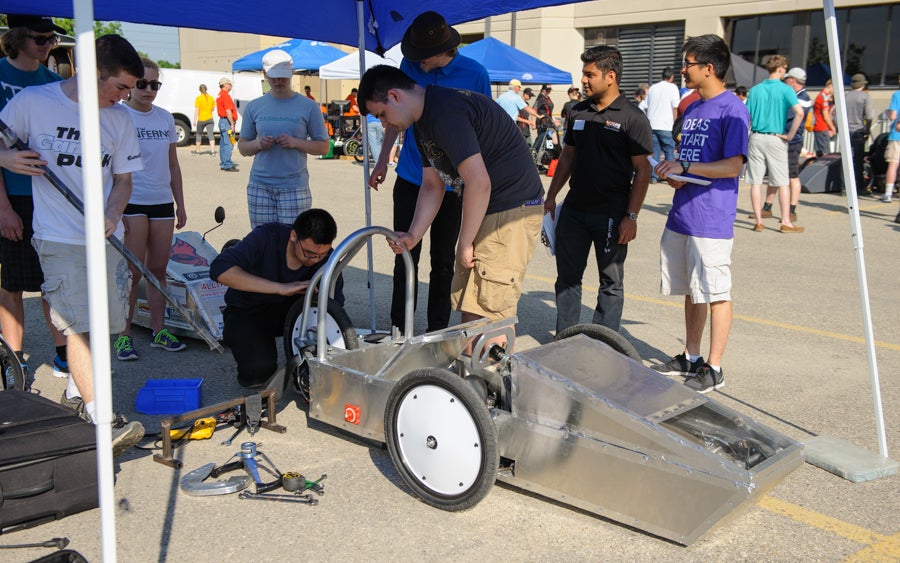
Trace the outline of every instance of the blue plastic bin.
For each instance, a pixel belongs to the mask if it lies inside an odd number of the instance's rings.
[[[135,410],[141,413],[155,415],[176,415],[200,408],[202,401],[202,378],[185,379],[148,380],[137,394]]]

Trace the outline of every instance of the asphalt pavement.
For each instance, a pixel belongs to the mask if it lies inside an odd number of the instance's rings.
[[[321,560],[429,561],[498,558],[513,561],[691,561],[900,560],[899,477],[893,476],[856,485],[806,463],[755,503],[738,512],[686,548],[578,509],[500,484],[472,509],[450,514],[417,501],[404,486],[386,450],[309,419],[298,400],[288,396],[279,404],[278,422],[288,428],[284,435],[262,430],[252,438],[281,471],[299,471],[311,479],[328,474],[318,506],[240,500],[238,496],[188,497],[177,486],[185,472],[211,462],[221,464],[238,451],[244,433],[230,446],[219,445],[231,432],[217,432],[211,440],[192,442],[175,452],[184,465],[181,471],[153,462],[151,450],[133,449],[115,462],[116,531],[119,561]],[[837,194],[803,194],[798,213],[804,234],[781,234],[776,219],[769,219],[763,232],[752,231],[748,186],[741,186],[733,259],[735,317],[723,364],[726,386],[708,396],[800,442],[819,435],[836,436],[878,453],[872,393],[866,354],[855,253],[845,199]],[[898,309],[900,226],[892,222],[899,206],[861,197],[862,236],[855,242],[864,251],[889,452],[900,458],[900,317]],[[658,245],[671,199],[671,188],[652,184],[638,222],[638,238],[629,245],[623,331],[648,364],[682,351],[684,337],[682,300],[659,295]],[[156,432],[161,418],[134,412],[136,393],[148,379],[203,377],[204,406],[241,396],[231,353],[216,354],[200,340],[190,340],[188,350],[176,354],[149,347],[149,331],[135,328],[139,362],[113,362],[114,408]],[[191,154],[188,147],[178,150],[184,178],[189,230],[204,231],[213,226],[213,209],[222,204],[228,213],[224,225],[207,236],[215,247],[249,232],[245,188],[252,161],[235,154],[240,173],[219,172],[217,156]],[[309,159],[314,206],[329,209],[339,224],[339,240],[366,224],[362,167],[352,161]],[[553,340],[555,262],[541,246],[529,267],[519,311],[518,351]],[[89,561],[101,561],[99,509],[0,537],[0,544],[29,543],[64,536]],[[55,400],[66,383],[52,376],[53,347],[41,319],[39,295],[28,293],[26,349],[39,393]],[[364,251],[345,272],[348,314],[356,327],[369,327],[370,307]],[[376,328],[387,328],[393,257],[383,240],[373,241]],[[371,192],[373,225],[391,225],[391,170],[385,188]],[[588,322],[597,296],[597,265],[590,264],[585,275],[582,321]],[[30,561],[49,553],[49,548],[0,551],[2,561]],[[428,267],[422,271],[417,333],[423,330]]]

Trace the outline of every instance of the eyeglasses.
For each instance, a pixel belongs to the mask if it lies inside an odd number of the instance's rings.
[[[298,246],[302,252],[304,257],[309,260],[320,260],[326,257],[330,251],[330,250],[320,254],[314,253],[309,251],[303,247],[299,240],[296,240],[295,243]]]
[[[42,36],[28,35],[34,41],[36,45],[41,46],[45,45],[48,43],[55,45],[59,43],[59,37],[55,34],[51,36]]]
[[[692,62],[686,60],[682,60],[682,67],[684,68],[688,68],[692,66],[698,65],[702,66],[708,64],[708,63],[700,61]]]
[[[162,83],[156,80],[152,81],[148,81],[144,79],[139,79],[136,83],[136,88],[140,90],[144,90],[149,85],[153,91],[158,91],[162,85]]]

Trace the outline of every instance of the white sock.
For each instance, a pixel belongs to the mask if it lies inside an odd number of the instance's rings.
[[[96,408],[95,403],[96,402],[92,401],[85,404],[85,411],[90,418],[92,422],[96,422]]]
[[[69,399],[73,399],[81,396],[75,384],[74,379],[69,375],[68,382],[66,390],[66,397]]]
[[[721,371],[721,367],[719,366],[714,366],[710,364],[707,364],[711,369],[717,373],[720,373]]]
[[[694,356],[686,352],[685,354],[688,360],[693,363],[697,361],[702,356],[698,355]]]
[[[886,199],[890,199],[892,196],[895,186],[895,184],[886,184],[884,196]]]

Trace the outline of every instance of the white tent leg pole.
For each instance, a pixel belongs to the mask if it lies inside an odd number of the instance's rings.
[[[365,209],[366,227],[372,226],[371,215],[371,193],[369,187],[369,170],[368,163],[370,151],[365,116],[360,116],[360,129],[364,150],[363,173],[364,177]],[[373,242],[370,236],[367,241],[368,282],[370,301],[370,328],[374,333],[376,326],[373,257]],[[365,16],[363,0],[357,0],[357,11],[360,79],[365,71]]]
[[[873,395],[875,422],[880,454],[887,459],[888,454],[880,386],[878,373],[865,264],[863,236],[861,227],[855,176],[852,167],[850,135],[848,127],[846,100],[843,87],[843,71],[841,63],[834,0],[824,0],[825,29],[828,44],[832,79],[835,87],[834,92],[837,109],[838,132],[842,149],[842,168],[850,221],[852,243],[856,258],[858,279],[871,387]]]
[[[104,199],[102,185],[97,71],[92,0],[73,0],[76,40],[76,55],[80,65],[76,77],[78,89],[82,170],[82,182],[84,187],[85,227],[88,276],[90,321],[90,350],[93,372],[93,386],[96,409],[95,423],[103,560],[108,563],[116,561],[116,545],[114,483],[111,437],[112,421],[112,400],[107,291]]]

